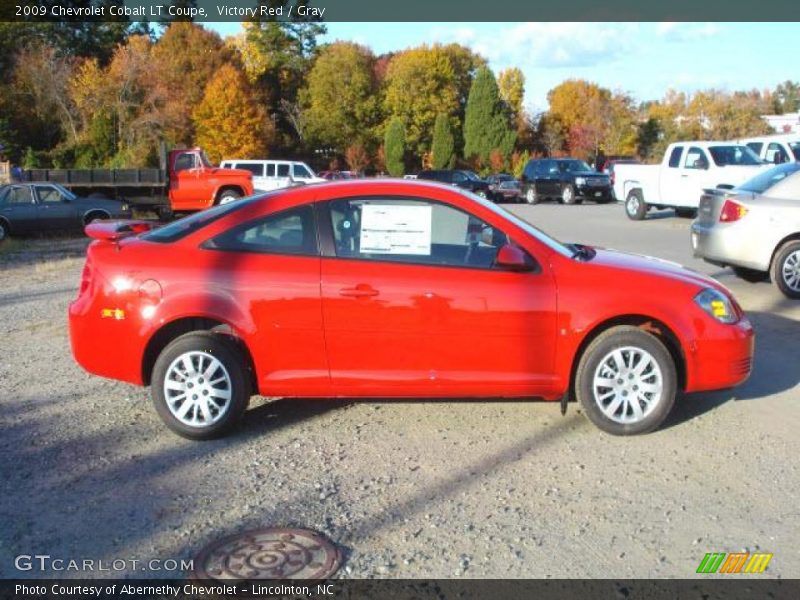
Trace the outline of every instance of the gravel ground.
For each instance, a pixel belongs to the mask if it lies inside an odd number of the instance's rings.
[[[673,259],[713,275],[732,288],[754,322],[758,336],[755,369],[750,381],[734,391],[694,395],[681,399],[667,425],[651,435],[620,439],[599,432],[573,403],[563,418],[557,403],[492,401],[367,402],[254,400],[242,426],[226,439],[202,443],[184,441],[163,427],[149,404],[148,390],[87,375],[73,363],[69,349],[65,312],[79,281],[84,241],[63,239],[14,241],[0,250],[0,455],[0,577],[42,575],[14,570],[15,555],[44,554],[63,559],[189,559],[211,540],[245,529],[272,525],[308,527],[322,532],[342,548],[346,556],[341,577],[453,578],[630,577],[692,577],[705,552],[760,551],[775,553],[766,575],[800,578],[798,471],[800,404],[797,335],[800,324],[800,304],[787,301],[771,284],[749,284],[689,256],[688,222],[664,213],[639,224],[625,220],[620,206],[539,206],[513,209],[562,239],[611,246]],[[164,576],[168,573],[126,570],[117,576]]]

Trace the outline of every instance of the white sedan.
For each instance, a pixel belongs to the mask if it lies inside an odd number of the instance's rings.
[[[691,228],[691,239],[695,255],[713,264],[732,267],[738,276],[749,281],[766,280],[769,276],[785,296],[800,300],[800,163],[785,163],[763,172],[732,190],[706,189],[699,203],[698,215]]]

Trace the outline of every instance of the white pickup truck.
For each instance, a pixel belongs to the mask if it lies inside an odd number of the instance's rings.
[[[695,215],[703,190],[707,188],[732,188],[752,177],[769,166],[762,161],[745,145],[727,142],[691,141],[674,143],[668,146],[661,164],[655,165],[619,164],[615,166],[614,191],[617,199],[624,199],[626,215],[633,220],[645,219],[648,209],[674,207],[678,216],[691,217]]]

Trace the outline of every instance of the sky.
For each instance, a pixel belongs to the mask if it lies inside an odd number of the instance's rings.
[[[426,43],[460,43],[483,55],[495,73],[509,67],[520,67],[526,78],[526,107],[535,112],[547,109],[547,92],[567,78],[585,78],[610,89],[628,92],[638,101],[661,99],[668,88],[689,92],[711,87],[729,90],[774,88],[780,81],[800,79],[797,58],[800,54],[800,23],[578,23],[326,23],[328,32],[322,41],[349,40],[368,46],[377,54],[404,49]],[[240,31],[240,23],[205,24],[225,35]]]

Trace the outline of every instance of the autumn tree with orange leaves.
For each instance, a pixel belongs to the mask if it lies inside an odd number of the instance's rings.
[[[253,159],[265,158],[274,135],[274,128],[263,105],[257,101],[257,96],[242,71],[229,64],[224,64],[212,77],[205,89],[204,96],[193,112],[192,117],[196,132],[196,142],[205,149],[211,160],[215,162],[230,158]]]

